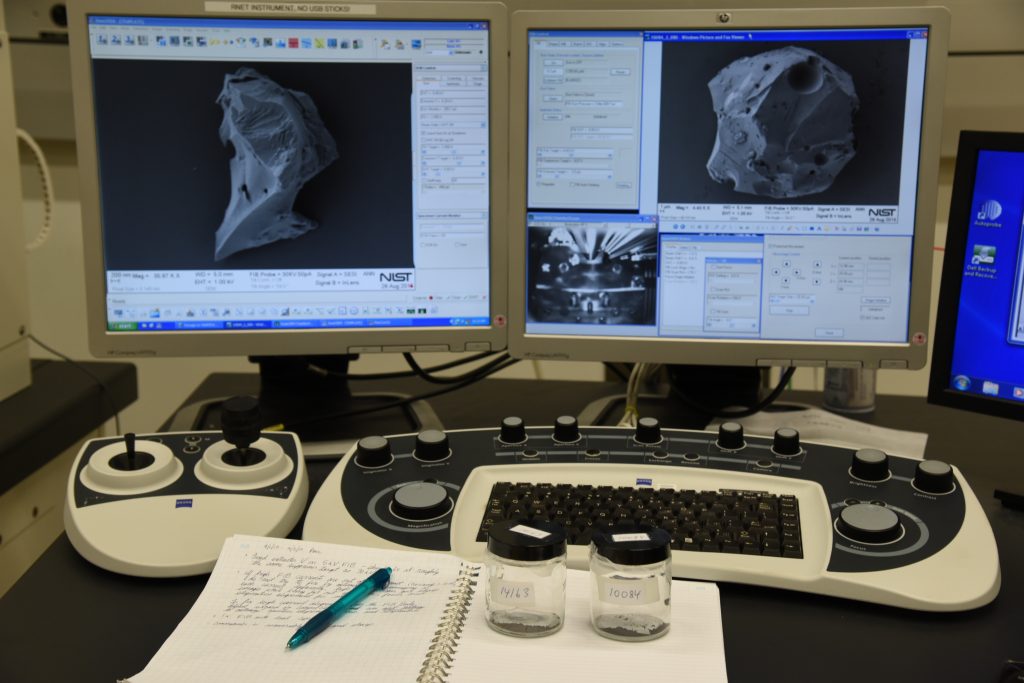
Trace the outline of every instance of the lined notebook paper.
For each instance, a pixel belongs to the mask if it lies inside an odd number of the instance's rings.
[[[518,639],[493,632],[484,621],[483,581],[473,579],[480,568],[450,555],[366,548],[235,535],[227,541],[200,598],[143,671],[129,680],[140,683],[227,681],[419,681],[564,681],[585,674],[590,681],[621,681],[625,676],[687,673],[687,681],[726,681],[718,590],[715,585],[673,581],[673,626],[666,637],[645,643],[623,643],[602,638],[589,625],[588,573],[568,571],[566,625],[559,633],[544,638]],[[296,628],[383,565],[394,568],[390,586],[375,593],[317,637],[295,650],[285,651],[285,644]]]

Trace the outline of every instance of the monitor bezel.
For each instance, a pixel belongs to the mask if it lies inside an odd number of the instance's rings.
[[[960,135],[954,175],[934,333],[932,358],[927,399],[929,403],[953,408],[1024,421],[1024,402],[957,391],[949,386],[959,310],[964,260],[966,256],[979,153],[983,151],[1004,151],[1024,153],[1024,132],[998,132],[962,131]]]
[[[354,8],[351,14],[330,17],[279,13],[207,11],[207,6],[229,7],[231,3],[207,3],[202,0],[139,2],[135,0],[85,0],[68,5],[68,21],[80,184],[89,350],[97,357],[335,354],[426,350],[433,351],[494,350],[506,348],[507,262],[503,225],[507,211],[508,16],[504,5],[497,2],[421,2],[414,0],[336,6]],[[227,19],[378,20],[489,21],[490,145],[490,324],[486,326],[321,329],[238,331],[148,331],[110,332],[107,328],[106,292],[91,65],[87,24],[89,15],[222,18]]]
[[[941,128],[950,15],[943,7],[920,8],[739,10],[529,11],[513,12],[511,19],[510,121],[509,258],[509,351],[515,358],[763,366],[819,366],[920,369],[926,362]],[[526,213],[528,34],[532,30],[588,29],[657,30],[884,28],[927,27],[929,32],[923,104],[907,342],[901,343],[783,341],[551,335],[526,333]]]

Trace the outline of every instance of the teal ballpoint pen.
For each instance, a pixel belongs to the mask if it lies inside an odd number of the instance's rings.
[[[392,569],[388,567],[379,569],[368,578],[359,584],[328,607],[314,616],[297,630],[288,642],[285,649],[293,649],[307,642],[324,630],[342,615],[376,590],[382,590],[389,585]]]

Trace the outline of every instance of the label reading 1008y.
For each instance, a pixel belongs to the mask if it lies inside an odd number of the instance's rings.
[[[636,580],[620,579],[604,577],[598,577],[598,585],[599,597],[602,602],[613,604],[622,604],[641,605],[653,603],[660,600],[659,585],[656,577],[649,577]]]

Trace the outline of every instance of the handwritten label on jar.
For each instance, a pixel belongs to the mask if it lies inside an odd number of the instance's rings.
[[[506,604],[522,606],[533,606],[536,602],[536,593],[534,585],[530,582],[509,581],[501,580],[493,580],[490,585],[492,601]]]
[[[523,525],[517,525],[510,528],[510,531],[529,536],[538,539],[544,539],[552,534],[548,532]]]
[[[612,534],[611,537],[614,542],[646,541],[650,541],[650,536],[646,533],[624,533],[620,534]]]
[[[605,577],[598,577],[598,584],[601,602],[616,604],[644,605],[656,602],[660,599],[658,582],[655,577],[633,580],[614,579]]]

